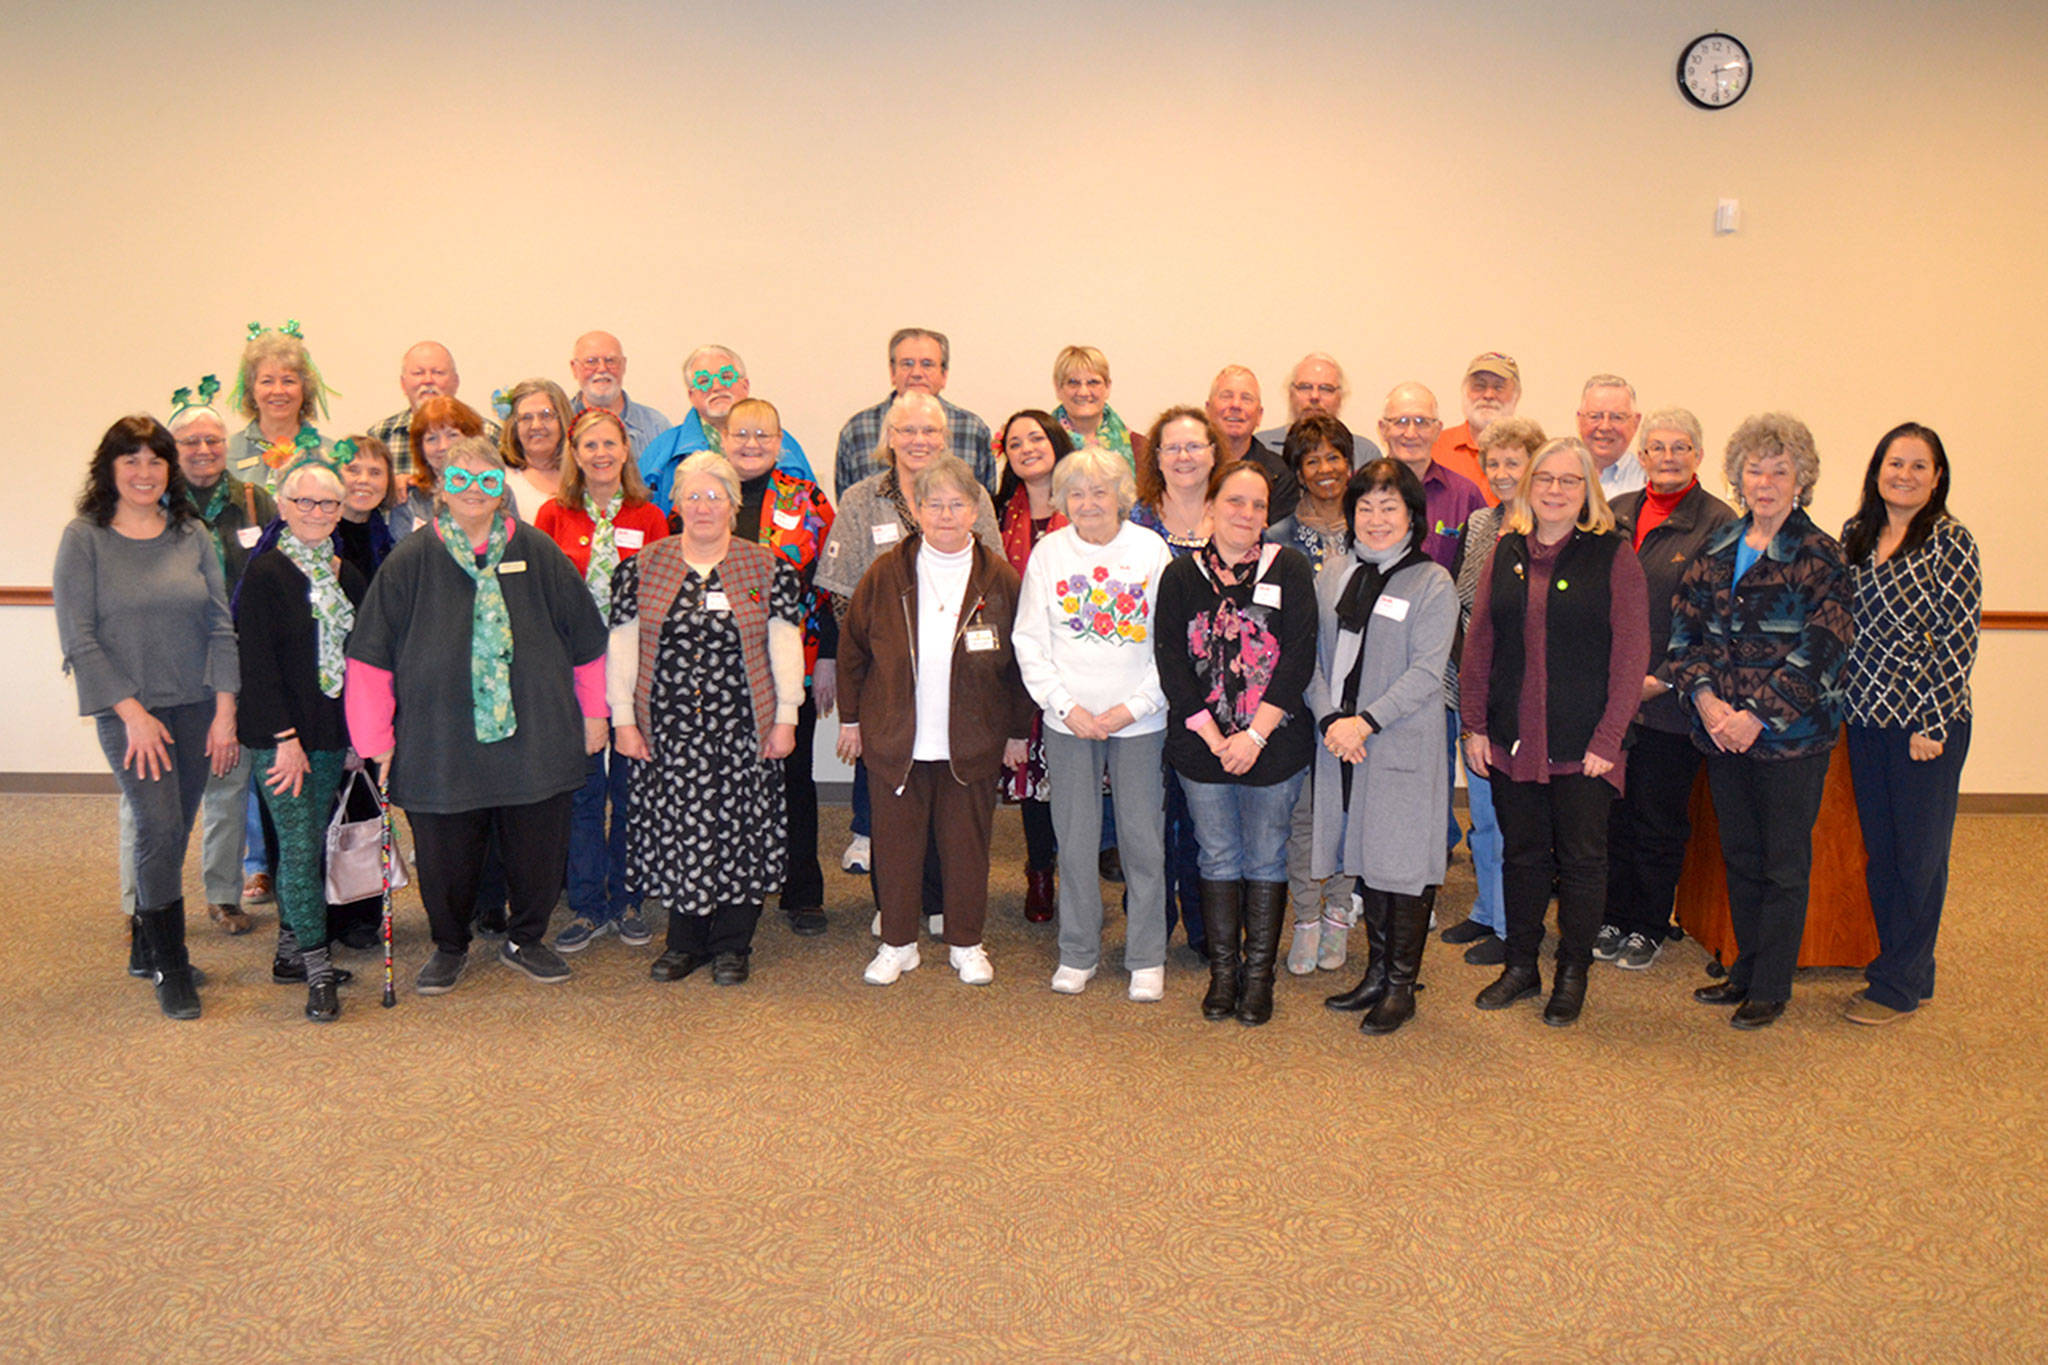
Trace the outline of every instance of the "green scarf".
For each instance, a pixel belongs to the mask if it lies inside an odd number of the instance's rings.
[[[475,736],[482,743],[493,743],[513,736],[517,724],[511,695],[510,680],[513,646],[509,617],[497,570],[509,543],[510,523],[502,508],[494,516],[483,565],[478,567],[472,544],[445,508],[437,514],[435,525],[444,547],[476,586],[472,615],[471,684]]]
[[[231,478],[224,473],[209,490],[201,490],[188,483],[185,488],[189,499],[194,506],[213,541],[218,555],[222,562],[226,564],[225,541],[218,521],[227,504]]]
[[[1135,463],[1129,429],[1123,419],[1105,403],[1093,443],[1121,456],[1128,463]],[[1063,428],[1078,437],[1079,433],[1070,421],[1063,403],[1055,411],[1055,416]]]
[[[623,491],[614,493],[605,508],[599,509],[587,494],[584,500],[584,509],[594,522],[589,561],[584,577],[601,615],[609,621],[612,577],[621,561],[616,546],[613,519],[623,507]]]
[[[302,571],[309,583],[309,605],[317,627],[318,678],[321,692],[332,699],[342,694],[344,675],[344,647],[355,622],[355,611],[341,587],[334,566],[334,554],[331,538],[310,544],[287,530],[276,542],[288,560]]]

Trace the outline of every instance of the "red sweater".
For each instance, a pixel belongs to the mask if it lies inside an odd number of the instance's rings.
[[[593,519],[583,510],[569,508],[557,499],[549,499],[535,519],[535,528],[550,537],[568,556],[580,575],[588,570],[591,538],[595,528]],[[669,534],[666,516],[650,501],[625,504],[614,519],[615,535],[620,532],[638,531],[643,539],[637,544],[627,544],[628,536],[616,541],[621,561],[630,558],[640,549]]]

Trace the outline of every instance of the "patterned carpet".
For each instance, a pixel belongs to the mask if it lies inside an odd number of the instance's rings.
[[[940,952],[886,991],[859,982],[870,947],[864,884],[832,872],[829,935],[798,940],[771,910],[746,987],[648,981],[651,955],[607,939],[576,959],[568,986],[535,986],[478,953],[455,994],[378,1009],[372,958],[343,955],[360,974],[336,1026],[303,1022],[303,989],[269,983],[271,914],[248,939],[195,929],[195,957],[213,977],[198,1024],[163,1020],[146,986],[124,976],[125,931],[113,905],[111,799],[2,797],[0,873],[36,894],[15,904],[0,965],[5,1107],[0,1129],[0,1355],[9,1360],[1301,1359],[2038,1360],[2048,1355],[2048,1173],[2042,1160],[2048,1002],[2031,971],[2048,953],[2039,903],[2048,819],[1966,817],[1959,838],[1940,997],[1921,1015],[1880,1031],[1839,1019],[1854,973],[1806,972],[1779,1027],[1746,1036],[1688,997],[1704,958],[1685,942],[1643,974],[1598,967],[1582,1025],[1547,1030],[1534,1006],[1482,1015],[1468,1001],[1492,975],[1432,941],[1419,1018],[1394,1038],[1370,1040],[1319,1002],[1353,971],[1282,981],[1275,1021],[1258,1031],[1199,1018],[1200,972],[1176,946],[1164,1004],[1131,1005],[1114,951],[1084,997],[1051,996],[1052,928],[1021,923],[1021,876],[999,871],[989,941],[998,981],[981,991],[958,983]],[[397,942],[403,987],[428,950],[416,899],[405,903]],[[998,815],[998,868],[1022,861],[1015,813]],[[826,811],[826,847],[843,846],[844,809]],[[1463,907],[1471,874],[1459,863],[1445,903]]]

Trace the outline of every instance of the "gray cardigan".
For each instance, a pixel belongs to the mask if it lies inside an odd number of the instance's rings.
[[[1442,678],[1460,609],[1450,574],[1432,562],[1404,568],[1388,581],[1371,622],[1355,712],[1370,712],[1383,728],[1368,739],[1365,758],[1355,767],[1348,811],[1343,802],[1340,761],[1319,744],[1315,754],[1311,875],[1320,879],[1340,873],[1362,877],[1374,890],[1414,896],[1443,880],[1447,861],[1442,829],[1450,779],[1445,761]],[[1346,583],[1362,566],[1348,556],[1330,563],[1316,581],[1320,629],[1316,671],[1305,699],[1318,724],[1338,715],[1345,680],[1357,660],[1361,636],[1337,629],[1336,608]]]
[[[67,525],[61,538],[53,572],[53,593],[64,664],[76,684],[80,715],[99,715],[131,696],[148,709],[213,701],[217,693],[240,691],[239,655],[227,603],[220,558],[203,523],[196,517],[170,524],[161,535],[138,541],[80,516]]]

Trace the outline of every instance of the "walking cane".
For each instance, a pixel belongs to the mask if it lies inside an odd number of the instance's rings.
[[[392,864],[394,856],[393,835],[388,799],[386,771],[380,770],[378,774],[377,794],[379,799],[381,824],[380,865],[382,881],[382,921],[381,928],[384,951],[384,978],[381,1005],[387,1009],[395,1006],[392,946]]]

